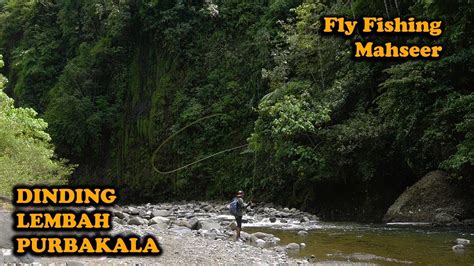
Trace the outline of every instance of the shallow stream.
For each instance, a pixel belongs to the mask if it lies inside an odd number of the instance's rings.
[[[316,229],[310,230],[308,235],[302,236],[297,234],[298,230],[276,229],[267,226],[261,227],[255,225],[242,229],[250,233],[259,231],[272,234],[281,239],[280,245],[285,245],[289,243],[305,243],[306,247],[290,256],[307,258],[313,254],[317,261],[359,262],[382,265],[400,265],[404,264],[421,265],[474,265],[474,229],[435,228],[428,226],[400,225],[375,225],[344,223],[320,223]],[[456,252],[452,250],[453,242],[457,238],[469,239],[472,243],[462,251]]]

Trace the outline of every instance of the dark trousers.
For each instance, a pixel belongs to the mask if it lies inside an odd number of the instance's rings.
[[[237,227],[241,229],[242,227],[242,216],[235,216],[236,221],[237,225]]]

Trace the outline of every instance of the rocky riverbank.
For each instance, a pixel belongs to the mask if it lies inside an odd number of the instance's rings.
[[[297,230],[299,234],[306,234],[308,230],[316,228],[318,219],[314,215],[293,209],[279,207],[272,204],[259,204],[251,206],[244,216],[244,230],[241,234],[241,240],[235,241],[233,237],[235,225],[234,217],[228,214],[227,202],[180,202],[176,203],[150,204],[134,206],[115,206],[109,209],[113,214],[113,230],[107,233],[114,235],[121,234],[155,235],[158,240],[164,253],[159,257],[99,257],[87,258],[83,257],[61,258],[50,257],[46,258],[24,257],[19,259],[11,255],[11,246],[2,246],[3,262],[29,262],[50,263],[73,262],[77,264],[95,263],[192,264],[266,264],[307,263],[312,258],[296,260],[288,257],[288,251],[294,252],[305,247],[305,243],[292,243],[283,246],[279,244],[280,239],[268,233],[257,232],[250,234],[245,232],[245,227],[271,226],[273,228],[285,228]],[[11,228],[11,217],[3,214],[2,221],[5,226]],[[94,210],[90,206],[89,211]]]
[[[128,231],[132,233],[149,228],[157,232],[172,233],[183,236],[190,236],[221,241],[234,241],[235,217],[228,214],[227,203],[217,202],[183,202],[181,203],[167,203],[155,205],[150,204],[139,206],[115,206],[113,210],[114,231],[119,232]],[[277,207],[272,204],[251,205],[243,217],[244,227],[262,227],[266,227],[299,230],[298,234],[307,234],[307,230],[317,228],[317,216],[294,209]],[[291,243],[283,247],[279,245],[280,239],[268,233],[256,232],[251,234],[241,231],[241,237],[237,242],[263,248],[271,248],[279,253],[284,253],[285,250],[297,250],[304,247],[304,243]]]

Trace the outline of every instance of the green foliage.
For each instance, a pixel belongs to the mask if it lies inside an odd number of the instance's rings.
[[[6,80],[1,74],[0,77],[0,184],[0,195],[11,195],[13,186],[21,184],[26,185],[56,184],[64,182],[66,177],[72,172],[72,167],[67,165],[65,161],[56,159],[50,137],[45,131],[47,124],[44,120],[37,118],[37,114],[32,108],[15,108],[13,99],[9,98],[3,90]],[[4,66],[0,55],[0,68]]]
[[[473,153],[472,35],[472,5],[461,2],[447,4],[444,0],[418,1],[370,1],[284,0],[262,1],[138,1],[90,0],[43,1],[10,0],[0,3],[0,50],[5,54],[9,84],[6,90],[23,106],[35,107],[50,125],[48,129],[60,155],[80,164],[72,181],[79,183],[104,183],[117,185],[132,201],[227,197],[240,188],[249,191],[251,196],[315,210],[323,207],[330,211],[343,205],[350,212],[357,212],[355,205],[374,209],[360,215],[380,215],[402,190],[428,171],[441,168],[460,178],[472,179]],[[321,17],[335,14],[355,19],[364,15],[415,17],[444,20],[447,29],[440,39],[422,39],[416,36],[390,36],[391,42],[434,44],[442,42],[445,48],[443,58],[437,61],[383,61],[357,62],[351,59],[351,40],[320,34]],[[186,129],[163,148],[154,163],[162,170],[170,170],[218,151],[249,142],[250,148],[241,152],[228,153],[170,175],[161,175],[153,171],[150,161],[153,152],[169,135],[192,122],[210,114],[223,114]],[[376,37],[364,35],[353,38],[371,40]],[[338,193],[343,195],[337,203],[333,199]]]
[[[399,6],[386,6],[387,1],[352,1],[348,3],[343,1],[330,2],[315,0],[306,0],[294,10],[295,17],[283,24],[283,37],[273,54],[276,65],[272,70],[263,70],[263,76],[269,79],[272,91],[262,99],[258,109],[259,115],[249,142],[262,160],[259,164],[260,190],[271,191],[269,195],[278,195],[274,200],[285,199],[300,205],[308,205],[322,200],[322,192],[328,187],[336,186],[342,191],[347,188],[352,199],[371,200],[364,197],[377,197],[377,194],[404,188],[408,178],[416,179],[431,170],[442,168],[459,177],[472,178],[473,162],[472,117],[472,49],[470,45],[473,36],[465,18],[472,16],[473,8],[461,3],[455,6],[445,7],[435,1],[410,4],[400,1]],[[387,62],[356,62],[350,59],[350,45],[341,39],[320,35],[319,30],[322,16],[336,14],[351,17],[368,14],[393,14],[406,12],[411,15],[430,18],[441,16],[449,27],[441,39],[428,42],[442,42],[449,50],[440,61]],[[396,180],[391,187],[379,187],[380,182],[387,179]],[[350,186],[356,188],[362,186],[366,191],[351,191]],[[378,191],[372,195],[365,194],[373,187]],[[387,199],[387,203],[379,202],[372,205],[390,204],[393,199]],[[415,39],[405,38],[400,40],[411,42]]]

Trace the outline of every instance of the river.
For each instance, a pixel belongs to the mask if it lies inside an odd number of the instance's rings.
[[[272,234],[281,239],[280,244],[285,245],[292,242],[299,243],[305,243],[306,247],[290,255],[296,257],[309,257],[314,254],[316,261],[338,261],[372,263],[380,265],[399,265],[403,264],[424,265],[474,265],[474,248],[472,243],[474,239],[474,230],[470,229],[436,228],[428,226],[398,225],[381,225],[346,223],[320,223],[317,229],[310,230],[306,236],[299,236],[295,230],[278,229],[267,227],[260,227],[253,225],[244,229],[250,233],[259,231]],[[453,241],[458,238],[463,238],[471,240],[471,245],[466,247],[464,251],[458,252],[452,251]]]

